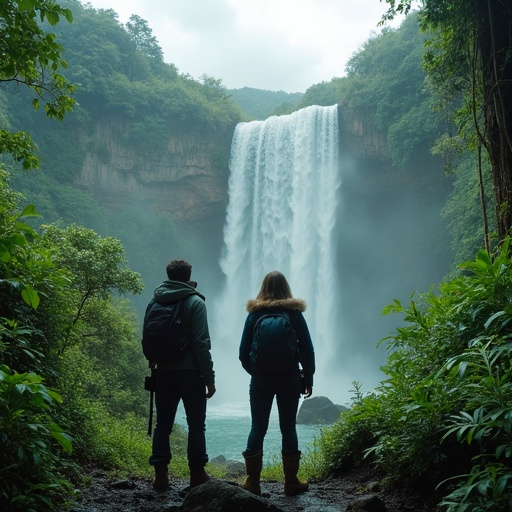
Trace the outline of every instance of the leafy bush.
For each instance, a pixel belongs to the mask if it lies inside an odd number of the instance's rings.
[[[442,494],[441,503],[450,512],[507,511],[511,508],[512,484],[512,263],[510,251],[511,240],[507,239],[492,256],[480,249],[474,261],[461,263],[457,277],[440,285],[438,293],[430,292],[413,297],[408,308],[396,301],[385,309],[385,313],[398,312],[404,315],[406,325],[382,342],[388,342],[389,356],[384,371],[387,377],[372,394],[357,399],[350,410],[342,414],[340,422],[322,433],[320,444],[326,470],[330,472],[344,468],[347,461],[359,462],[364,455],[371,456],[377,468],[386,474],[388,484],[408,482]]]
[[[354,395],[352,399],[352,407],[340,413],[340,419],[333,425],[322,429],[321,436],[317,443],[323,458],[323,462],[320,466],[320,476],[325,476],[331,473],[348,470],[363,460],[364,451],[372,446],[378,429],[386,417],[386,411],[381,411],[382,405],[375,394],[363,396],[360,383],[354,382]]]
[[[0,497],[5,511],[38,511],[55,510],[57,504],[62,503],[64,497],[72,492],[72,487],[64,476],[66,464],[57,450],[59,446],[66,453],[71,454],[71,439],[51,418],[52,408],[62,400],[57,393],[44,386],[41,377],[33,373],[16,374],[3,364],[0,368],[0,402],[2,413],[0,417],[0,458],[2,462],[0,469]]]
[[[512,346],[510,334],[504,338],[483,336],[472,341],[469,348],[464,353],[449,360],[445,367],[445,371],[451,371],[463,385],[461,389],[466,405],[466,409],[450,416],[450,426],[442,439],[454,437],[473,451],[472,464],[469,474],[457,476],[452,479],[458,482],[457,487],[442,501],[450,512],[469,510],[476,512],[491,510],[510,510],[512,491]],[[512,317],[501,310],[490,318],[487,327],[493,322],[508,323]]]

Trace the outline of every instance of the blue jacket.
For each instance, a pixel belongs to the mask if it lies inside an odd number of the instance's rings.
[[[249,313],[246,319],[239,349],[239,358],[244,369],[251,374],[251,362],[250,353],[254,327],[258,319],[262,316],[269,313],[286,311],[298,338],[299,352],[299,362],[304,371],[307,387],[313,387],[313,376],[315,372],[315,357],[314,350],[308,327],[302,313],[306,310],[306,303],[302,300],[293,298],[269,301],[249,300],[246,306],[246,308]]]

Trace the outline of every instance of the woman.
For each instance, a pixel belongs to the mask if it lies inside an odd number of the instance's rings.
[[[290,287],[282,272],[274,271],[265,276],[256,299],[248,301],[246,308],[249,313],[245,323],[239,350],[239,358],[243,367],[251,376],[249,391],[252,423],[246,449],[243,453],[247,475],[243,487],[255,494],[261,495],[260,476],[262,467],[263,443],[268,426],[274,395],[277,402],[280,428],[282,436],[282,459],[285,478],[284,491],[286,495],[291,496],[308,490],[309,484],[297,478],[301,453],[298,448],[298,441],[296,429],[296,419],[301,388],[300,363],[305,377],[305,388],[302,392],[306,398],[312,396],[313,376],[315,369],[315,354],[307,325],[302,314],[306,308],[306,303],[302,300],[293,298]],[[288,361],[280,363],[280,367],[263,368],[257,350],[258,341],[255,337],[263,318],[285,316],[293,328],[292,335],[296,337],[298,352],[291,365]],[[278,345],[282,345],[281,338],[274,340],[274,363],[280,360],[280,351]]]

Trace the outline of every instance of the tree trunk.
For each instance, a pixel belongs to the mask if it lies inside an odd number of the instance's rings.
[[[479,39],[478,44],[481,52],[484,101],[485,145],[488,151],[493,175],[493,187],[497,208],[497,223],[499,240],[503,240],[511,232],[512,226],[512,59],[511,55],[512,47],[512,9],[509,0],[476,0],[476,6],[478,14],[478,27]]]

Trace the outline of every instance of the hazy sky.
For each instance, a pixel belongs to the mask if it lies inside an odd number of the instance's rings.
[[[347,61],[374,32],[379,33],[381,29],[377,25],[388,5],[382,0],[89,0],[94,8],[112,9],[118,13],[120,22],[125,23],[133,13],[147,21],[163,51],[165,61],[176,65],[180,73],[186,73],[197,79],[204,74],[221,80],[227,88],[251,87],[276,91],[303,92],[312,85],[343,75]]]

